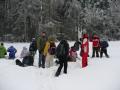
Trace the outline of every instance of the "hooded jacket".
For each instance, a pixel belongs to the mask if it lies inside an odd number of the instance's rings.
[[[4,58],[7,52],[5,47],[0,45],[0,58]]]

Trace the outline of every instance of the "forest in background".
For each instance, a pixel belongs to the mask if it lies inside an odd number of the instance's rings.
[[[6,3],[5,4],[3,8],[4,8],[4,13],[2,13],[4,17],[4,19],[0,19],[0,24],[2,28],[0,28],[0,38],[1,40],[10,41],[31,41],[32,37],[37,37],[41,31],[43,31],[47,32],[47,36],[52,35],[56,37],[58,39],[64,35],[66,36],[68,40],[76,40],[78,36],[78,30],[83,32],[86,31],[91,37],[93,34],[97,34],[102,38],[106,38],[112,40],[119,40],[120,38],[120,0],[0,0]],[[0,9],[0,11],[3,11],[3,9]]]

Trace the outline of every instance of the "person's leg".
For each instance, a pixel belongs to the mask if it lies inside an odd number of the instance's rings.
[[[62,68],[63,66],[63,62],[60,61],[60,65],[55,75],[55,76],[59,76]]]
[[[46,56],[42,55],[42,68],[45,68],[45,57]]]
[[[95,48],[93,46],[92,57],[95,57]]]
[[[84,55],[82,58],[82,68],[86,67],[88,65],[87,60],[87,55]]]
[[[96,57],[99,57],[99,50],[100,49],[96,48]]]
[[[39,59],[38,66],[41,67],[42,61],[42,55],[43,54],[39,53]]]
[[[104,52],[105,55],[108,59],[109,57],[109,56],[107,52],[107,49],[105,47]]]
[[[45,61],[45,67],[49,68],[50,67],[50,63],[49,58],[50,58],[48,54],[47,55]]]
[[[103,49],[101,48],[100,55],[101,59],[103,56]]]
[[[67,74],[67,68],[68,64],[67,63],[67,59],[65,59],[64,64],[64,73]]]
[[[51,55],[50,58],[50,67],[53,66],[54,56],[55,55]]]

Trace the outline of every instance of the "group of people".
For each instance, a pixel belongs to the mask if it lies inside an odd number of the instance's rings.
[[[60,75],[62,69],[64,66],[64,73],[67,74],[68,61],[75,62],[76,62],[77,56],[78,58],[77,51],[82,50],[80,51],[80,55],[82,58],[82,68],[86,67],[88,65],[89,49],[89,41],[88,34],[83,34],[82,38],[80,40],[76,41],[72,47],[69,47],[69,43],[67,42],[66,38],[63,37],[59,44],[56,46],[55,42],[55,38],[51,36],[49,37],[46,36],[46,32],[41,32],[38,38],[33,38],[31,44],[30,42],[29,50],[25,47],[24,46],[20,56],[23,60],[22,61],[18,59],[16,61],[16,65],[22,66],[23,67],[28,66],[32,66],[34,62],[34,57],[36,53],[37,49],[39,53],[39,59],[38,66],[42,68],[48,68],[54,65],[54,60],[55,56],[58,60],[55,61],[56,64],[59,64],[59,66],[55,74],[56,77]],[[103,52],[108,59],[109,57],[109,55],[107,53],[108,42],[104,40],[102,42],[100,39],[97,35],[94,35],[92,39],[92,44],[93,50],[92,57],[103,57]],[[12,46],[11,46],[6,50],[3,43],[1,43],[0,48],[0,58],[4,58],[8,51],[9,53],[9,59],[14,59],[15,57],[15,53],[18,51]]]
[[[7,50],[4,46],[4,43],[1,43],[0,46],[0,58],[5,58],[5,54],[6,56],[8,51],[9,53],[9,57],[7,58],[11,59],[14,59],[15,57],[15,55],[17,51],[14,47],[15,46],[10,46]]]

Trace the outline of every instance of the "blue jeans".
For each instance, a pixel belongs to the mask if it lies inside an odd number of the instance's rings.
[[[39,67],[45,68],[45,56],[43,54],[39,53]]]

